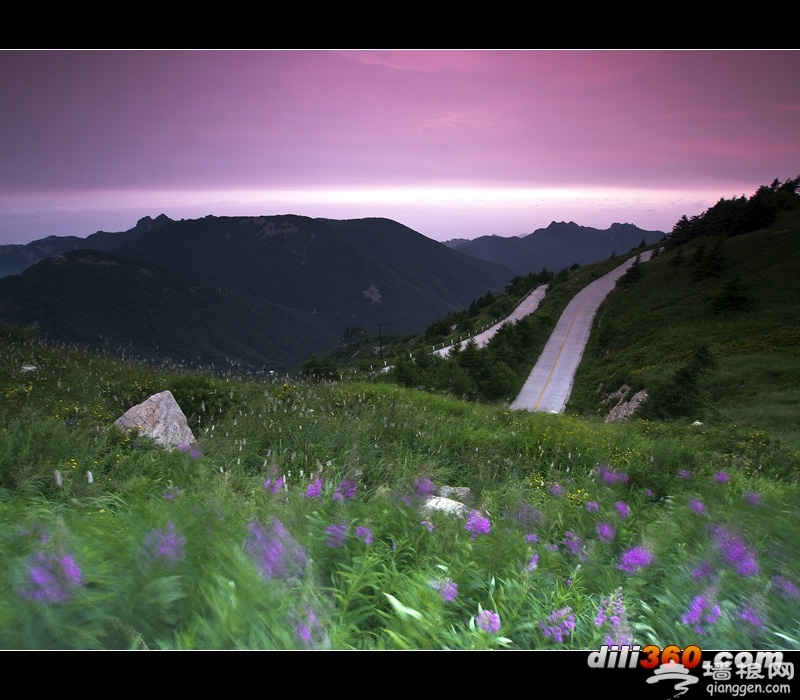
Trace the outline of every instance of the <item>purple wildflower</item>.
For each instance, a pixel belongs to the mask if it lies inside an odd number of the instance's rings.
[[[782,576],[777,575],[772,578],[772,583],[780,589],[781,594],[785,597],[796,598],[800,597],[800,589],[790,580]]]
[[[553,639],[559,643],[563,643],[565,637],[569,636],[574,629],[576,624],[576,618],[571,607],[566,607],[553,612],[544,620],[540,621],[539,625],[543,632],[545,637]]]
[[[19,594],[24,598],[41,603],[52,604],[61,604],[66,602],[70,599],[72,590],[82,585],[83,581],[81,571],[71,555],[63,555],[59,556],[53,553],[37,553],[29,557],[27,562],[29,575],[29,580],[26,586]]]
[[[424,499],[431,497],[435,494],[435,485],[431,479],[427,477],[424,477],[416,479],[415,484],[416,493],[419,498]]]
[[[600,540],[605,543],[610,543],[615,539],[616,533],[615,528],[611,525],[605,522],[601,522],[596,524],[596,532]]]
[[[538,563],[539,557],[538,553],[534,553],[528,563],[526,569],[529,573],[535,571],[538,567]]]
[[[422,520],[420,524],[426,526],[426,527],[429,532],[433,532],[434,528],[435,530],[433,523],[427,520],[423,521]]]
[[[561,485],[557,483],[552,483],[549,488],[549,492],[555,497],[562,497],[565,493],[565,488]]]
[[[175,499],[180,493],[179,487],[175,486],[169,486],[162,494],[163,499],[171,500]]]
[[[478,626],[487,633],[494,634],[499,631],[501,621],[498,614],[491,610],[482,610],[476,617],[475,619]]]
[[[357,490],[357,482],[355,478],[347,477],[338,485],[333,496],[333,500],[341,501],[346,499],[350,500],[354,498]]]
[[[627,573],[638,573],[643,568],[651,564],[654,558],[652,553],[646,548],[637,546],[624,552],[620,560],[618,568]]]
[[[714,571],[709,561],[703,560],[696,568],[692,570],[691,575],[694,580],[700,580],[704,579],[713,580],[714,575]]]
[[[332,548],[340,548],[344,547],[348,526],[346,523],[335,523],[327,527],[325,531],[329,536],[325,546]]]
[[[311,482],[307,488],[307,492],[302,496],[307,499],[319,497],[322,491],[322,482],[321,478],[317,478],[312,482]]]
[[[184,537],[172,522],[168,521],[166,528],[162,530],[154,529],[146,536],[143,544],[142,553],[149,561],[162,560],[170,569],[185,558],[184,547],[185,541]]]
[[[754,606],[749,606],[738,612],[740,618],[759,630],[762,631],[766,629],[766,624],[761,618],[758,610]]]
[[[284,482],[283,477],[279,477],[274,479],[267,479],[263,485],[264,490],[269,490],[272,494],[276,494],[283,488]]]
[[[439,593],[445,603],[453,602],[458,595],[458,584],[454,583],[450,578],[446,578],[444,581],[432,580],[430,581],[430,585]]]
[[[630,511],[628,505],[623,501],[618,501],[615,503],[615,507],[620,517],[624,520],[628,518]]]
[[[688,503],[689,508],[694,512],[699,515],[705,515],[707,511],[705,505],[701,501],[696,499],[691,499]]]
[[[491,525],[490,521],[486,518],[482,517],[477,510],[472,511],[464,528],[471,533],[471,539],[475,540],[478,535],[484,535],[489,533]]]
[[[513,520],[520,524],[526,528],[531,528],[542,523],[544,519],[543,513],[537,509],[524,503],[514,508],[505,508],[503,512],[503,517]]]
[[[178,449],[182,452],[188,454],[193,458],[198,459],[202,457],[203,455],[201,451],[197,449],[192,445],[186,442],[182,442],[182,443],[178,445]]]
[[[631,645],[633,641],[632,633],[628,624],[621,588],[618,588],[614,593],[603,598],[598,607],[598,611],[593,624],[599,629],[607,628],[605,644],[610,645]]]
[[[682,479],[686,480],[690,480],[692,477],[692,472],[689,471],[684,469],[682,469],[677,472],[677,476]]]
[[[700,623],[704,623],[713,625],[717,622],[721,615],[721,611],[719,605],[711,601],[707,595],[698,595],[693,600],[688,611],[684,615],[681,620],[682,624],[691,625],[697,634],[705,634],[705,629]]]
[[[629,479],[628,474],[609,469],[606,465],[598,464],[597,469],[598,473],[603,481],[608,485],[614,485],[618,483],[627,483]]]
[[[290,613],[290,617],[295,619],[295,638],[304,646],[311,649],[330,648],[330,642],[326,631],[315,615],[313,608],[306,606],[304,617],[298,617]]]
[[[538,543],[539,541],[538,535],[534,533],[530,533],[525,535],[525,541],[528,543]]]
[[[757,562],[754,554],[741,539],[726,530],[722,526],[717,526],[712,529],[712,535],[719,549],[727,561],[734,569],[738,573],[743,576],[752,577],[759,573],[760,567]]]
[[[715,473],[714,478],[718,483],[726,483],[730,481],[730,476],[724,471],[719,471]]]
[[[749,505],[755,507],[759,506],[763,504],[763,499],[760,494],[754,491],[747,491],[743,496],[744,501]]]
[[[287,581],[301,577],[307,561],[306,550],[297,543],[279,520],[273,519],[268,529],[258,521],[254,521],[250,524],[248,537],[245,543],[245,551],[254,561],[262,577],[267,580],[280,579]]]
[[[364,526],[359,526],[356,530],[355,534],[356,538],[362,540],[364,544],[369,545],[373,542],[373,532],[368,528]]]
[[[599,508],[598,503],[593,501],[592,501],[585,503],[585,507],[587,511],[588,512],[593,513],[598,512]]]
[[[581,546],[581,540],[579,536],[575,533],[571,531],[567,531],[564,536],[563,543],[570,551],[574,555],[579,555]]]

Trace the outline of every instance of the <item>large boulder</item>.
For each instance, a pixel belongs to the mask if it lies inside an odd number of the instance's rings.
[[[185,416],[171,392],[167,390],[152,396],[143,402],[131,408],[122,415],[114,424],[124,429],[138,428],[140,434],[151,437],[158,444],[168,449],[173,449],[183,444],[187,445],[195,443],[195,439],[189,427]]]

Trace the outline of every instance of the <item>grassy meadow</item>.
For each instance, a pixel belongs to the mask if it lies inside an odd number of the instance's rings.
[[[36,342],[25,331],[3,326],[0,383],[3,395],[0,437],[0,533],[4,555],[0,567],[0,644],[3,648],[230,649],[522,649],[595,648],[608,640],[721,648],[800,648],[800,584],[797,451],[776,438],[730,422],[648,421],[608,424],[576,417],[509,412],[508,408],[356,379],[332,383],[177,373]],[[117,431],[111,424],[130,406],[169,387],[189,418],[198,444],[168,453],[142,437]],[[464,516],[421,511],[423,499],[444,486],[470,488]]]

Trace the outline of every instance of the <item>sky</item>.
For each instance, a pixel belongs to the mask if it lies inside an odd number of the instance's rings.
[[[604,229],[616,222],[638,224],[642,229],[669,231],[681,216],[699,214],[723,197],[750,196],[760,185],[800,175],[800,51],[137,51],[5,51],[0,51],[0,244],[24,243],[51,235],[85,236],[97,231],[127,231],[144,215],[183,218],[292,214],[339,219],[389,217],[435,240],[528,234],[556,220]]]

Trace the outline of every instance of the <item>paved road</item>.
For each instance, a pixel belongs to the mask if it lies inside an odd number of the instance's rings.
[[[594,316],[603,300],[614,287],[617,281],[634,262],[636,255],[618,267],[588,285],[575,296],[565,309],[543,351],[517,398],[510,405],[510,409],[559,413],[563,412],[572,390],[575,375],[587,342]],[[643,263],[650,259],[652,251],[645,251],[640,258]]]
[[[545,295],[548,285],[545,284],[538,287],[525,298],[514,310],[511,314],[500,322],[492,326],[488,329],[472,337],[479,348],[484,347],[500,328],[507,322],[516,322],[535,311]],[[435,351],[435,353],[445,358],[449,356],[450,351],[453,346],[451,345]],[[458,343],[460,350],[464,348],[470,339]]]

